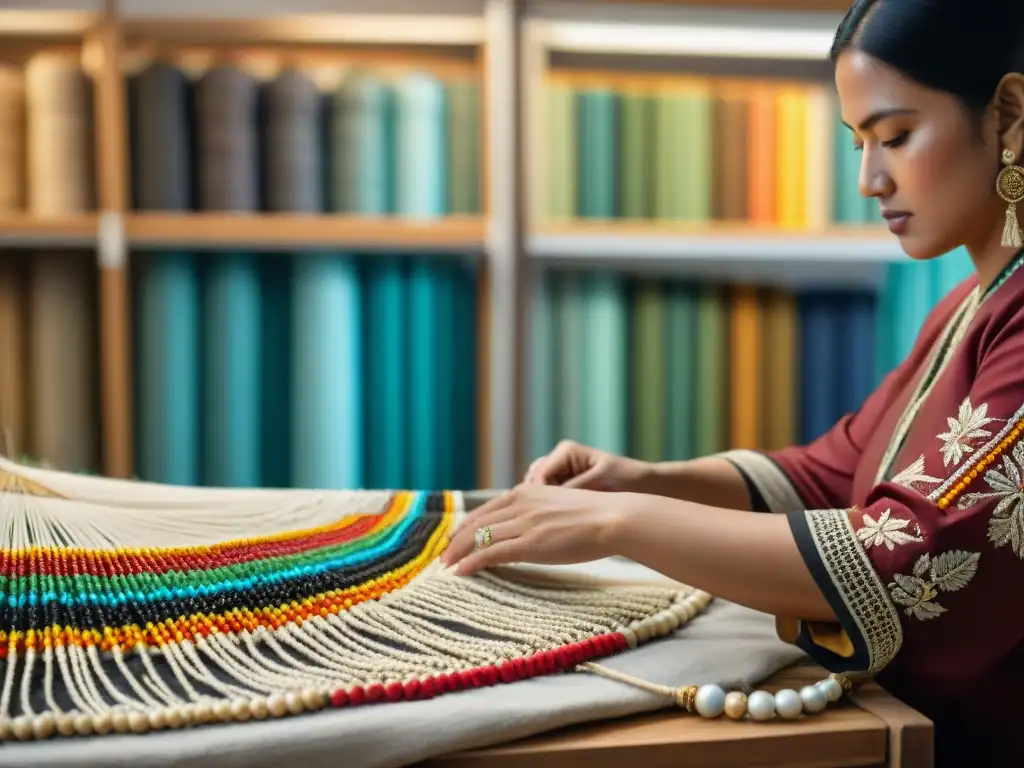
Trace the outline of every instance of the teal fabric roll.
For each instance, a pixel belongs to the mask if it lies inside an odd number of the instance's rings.
[[[133,262],[135,409],[136,474],[142,480],[188,485],[200,483],[200,309],[198,263],[196,254],[181,252],[138,253]],[[192,181],[190,116],[191,90],[184,73],[166,63],[153,63],[130,82],[128,107],[134,175],[134,206],[141,210],[188,211],[191,207]]]
[[[206,485],[233,487],[258,487],[262,485],[261,466],[261,409],[260,386],[261,362],[261,283],[258,265],[251,253],[222,253],[217,255],[204,276],[203,294],[204,390],[203,415],[203,478]]]
[[[293,364],[293,263],[297,254],[285,253],[272,253],[260,258],[261,299],[260,358],[261,371],[260,380],[261,416],[261,475],[263,485],[270,487],[292,487],[296,484],[292,472],[292,411],[295,371]]]
[[[156,252],[138,258],[134,295],[137,341],[135,346],[136,388],[136,473],[141,480],[186,485],[200,484],[199,444],[200,386],[198,365],[200,344],[198,278],[195,256],[189,253]]]
[[[835,147],[834,202],[834,220],[839,223],[857,224],[864,223],[866,210],[864,200],[859,191],[859,178],[862,155],[854,148],[852,132],[842,123],[837,109],[836,114],[834,134]]]
[[[629,431],[628,425],[629,317],[626,292],[621,276],[613,273],[601,273],[589,277],[585,283],[585,339],[583,351],[583,367],[579,397],[583,412],[581,416],[584,442],[598,449],[621,455],[628,453]]]
[[[378,216],[395,212],[395,139],[396,124],[394,91],[391,85],[370,73],[357,72],[349,76],[335,92],[331,103],[330,182],[329,204],[333,211]]]
[[[362,269],[364,338],[362,364],[364,386],[363,419],[365,461],[364,486],[377,489],[397,489],[406,487],[408,475],[408,405],[406,394],[412,380],[409,350],[409,315],[408,286],[403,261],[398,257],[381,256],[367,259]]]
[[[451,399],[454,410],[451,442],[453,459],[451,488],[462,490],[478,489],[481,484],[478,474],[478,400],[479,336],[481,329],[477,300],[480,275],[474,259],[470,257],[461,261],[453,268],[455,280],[453,295],[454,314],[452,320],[452,334],[456,340],[451,352],[457,364],[452,368]]]
[[[526,454],[522,457],[526,465],[551,451],[557,441],[555,396],[556,374],[555,335],[557,331],[555,315],[556,310],[552,272],[545,269],[536,275],[531,298],[529,314],[530,329],[528,434],[525,442]]]
[[[416,374],[416,386],[406,386],[408,401],[408,485],[416,488],[443,487],[443,471],[448,459],[441,456],[452,451],[450,425],[441,421],[444,410],[441,399],[451,395],[454,359],[444,357],[440,334],[452,332],[442,326],[443,307],[452,303],[450,279],[441,273],[450,268],[437,259],[421,255],[410,263],[408,279],[409,324],[409,346],[407,352],[411,371]],[[414,73],[397,82],[397,213],[403,217],[425,219],[440,217],[446,212],[446,93],[443,83],[426,74]]]
[[[294,356],[295,386],[292,394],[293,440],[292,478],[297,486],[311,488],[353,489],[361,486],[363,478],[361,435],[361,371],[360,284],[358,271],[352,260],[335,254],[311,254],[297,257],[294,266]]]

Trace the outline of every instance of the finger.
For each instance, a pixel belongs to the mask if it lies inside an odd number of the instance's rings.
[[[491,543],[482,549],[492,548],[500,543],[517,538],[520,534],[522,529],[522,523],[515,519],[485,524],[489,527],[491,535]],[[444,553],[443,559],[447,565],[452,566],[477,551],[476,542],[475,529],[470,537],[462,537],[457,541],[453,540]]]
[[[560,485],[559,479],[571,470],[570,458],[572,453],[575,449],[575,444],[564,440],[558,444],[554,450],[541,460],[541,463],[536,472],[537,482],[546,485]]]
[[[475,528],[479,525],[477,521],[491,514],[495,511],[506,507],[512,503],[515,497],[514,493],[514,489],[504,492],[490,499],[483,504],[467,514],[453,531],[453,536],[468,528]]]
[[[600,463],[585,472],[570,479],[563,483],[563,487],[590,490],[600,490],[601,484],[601,475],[603,474],[604,468]]]
[[[542,482],[543,470],[548,457],[542,457],[533,461],[529,466],[524,478],[524,482],[529,483],[537,483]]]
[[[458,563],[454,573],[459,576],[467,576],[493,566],[510,563],[521,562],[526,558],[527,540],[521,537],[517,537],[503,541],[472,553]]]
[[[520,516],[521,508],[516,504],[510,503],[506,506],[497,508],[485,515],[475,515],[464,521],[455,531],[450,538],[449,544],[442,558],[447,562],[451,562],[455,554],[472,548],[475,544],[475,534],[478,529],[487,525],[493,527],[508,520],[515,519]]]

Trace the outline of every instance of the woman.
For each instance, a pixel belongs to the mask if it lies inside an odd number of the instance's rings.
[[[794,620],[792,639],[829,670],[873,678],[936,722],[938,760],[951,765],[1024,765],[1024,741],[1015,735],[1017,698],[1024,689],[1024,613],[1016,605],[1016,590],[1024,584],[1024,271],[1016,204],[1024,194],[1024,84],[1024,2],[1017,0],[857,0],[840,27],[831,53],[842,112],[863,155],[859,191],[876,200],[908,256],[929,260],[964,244],[973,258],[977,274],[949,294],[930,314],[910,355],[861,406],[814,443],[773,452],[736,451],[692,461],[651,465],[568,443],[532,464],[524,484],[481,508],[454,535],[445,559],[462,574],[504,562],[569,563],[621,555],[735,603]],[[475,547],[475,533],[486,529],[485,547]]]

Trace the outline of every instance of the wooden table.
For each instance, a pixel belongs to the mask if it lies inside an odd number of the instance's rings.
[[[419,768],[568,768],[575,765],[590,768],[812,768],[933,768],[932,722],[871,683],[844,704],[831,706],[825,713],[795,722],[776,721],[769,723],[733,722],[726,719],[707,720],[673,709],[643,715],[571,727],[500,746],[454,754],[419,764]],[[767,690],[798,688],[828,675],[820,668],[807,662],[783,670],[763,686]]]

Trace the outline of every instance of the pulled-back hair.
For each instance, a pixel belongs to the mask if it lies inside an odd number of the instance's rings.
[[[980,117],[991,102],[1001,79],[1010,72],[1024,72],[1024,0],[856,0],[838,28],[831,51],[833,66],[842,53],[851,49],[863,52],[885,63],[923,86],[956,96],[973,117]]]

